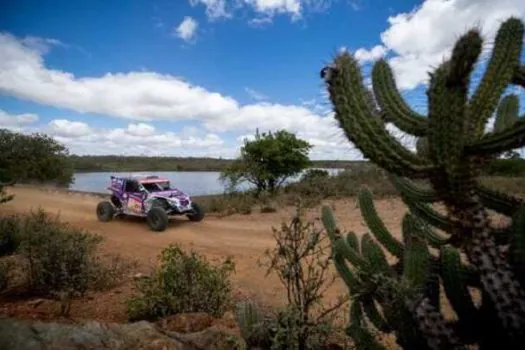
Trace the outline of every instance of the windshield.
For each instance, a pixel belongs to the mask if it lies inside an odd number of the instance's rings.
[[[142,185],[147,191],[152,192],[165,191],[170,189],[170,184],[167,180],[166,182],[146,183],[142,183]]]

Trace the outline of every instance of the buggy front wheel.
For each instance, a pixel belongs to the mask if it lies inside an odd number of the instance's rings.
[[[169,223],[169,219],[167,213],[162,207],[154,206],[148,211],[147,216],[147,221],[150,228],[154,231],[163,231],[167,228]]]

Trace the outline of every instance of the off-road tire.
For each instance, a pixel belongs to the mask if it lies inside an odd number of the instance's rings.
[[[153,206],[147,213],[147,221],[149,226],[151,230],[159,232],[165,230],[168,226],[169,222],[169,218],[166,212],[163,208],[157,206]]]
[[[192,214],[188,214],[186,215],[190,221],[197,222],[201,221],[204,218],[205,214],[205,213],[202,207],[196,203],[193,202],[192,205],[192,210],[195,212]]]
[[[115,212],[115,209],[113,205],[110,201],[103,201],[98,203],[96,210],[97,217],[99,221],[104,222],[108,222],[112,220],[114,216]]]

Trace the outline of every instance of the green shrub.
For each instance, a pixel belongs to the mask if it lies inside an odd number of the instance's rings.
[[[336,330],[334,322],[338,309],[347,302],[346,298],[342,297],[330,306],[324,300],[324,294],[336,280],[336,276],[329,270],[330,256],[327,252],[329,245],[325,236],[321,235],[322,231],[314,226],[314,222],[305,219],[302,203],[296,202],[296,212],[291,218],[289,222],[283,222],[279,229],[273,227],[273,236],[276,242],[275,247],[266,251],[261,264],[267,268],[267,274],[276,274],[286,290],[287,300],[286,307],[279,309],[274,317],[263,319],[260,313],[245,305],[237,308],[237,318],[243,334],[247,343],[257,340],[258,346],[264,349],[321,349],[328,345],[329,336]]]
[[[9,242],[1,247],[3,251],[9,253],[18,253],[22,263],[18,266],[29,292],[62,300],[63,314],[68,313],[71,298],[85,295],[87,291],[111,288],[120,282],[125,274],[134,265],[121,260],[118,256],[114,256],[112,265],[108,265],[97,252],[103,237],[73,228],[59,221],[58,217],[53,217],[41,210],[24,215],[3,217],[0,221],[0,227],[3,233],[3,242]]]
[[[306,181],[314,179],[320,179],[318,178],[324,179],[329,177],[329,172],[325,170],[321,169],[307,169],[302,176],[300,181]]]
[[[8,288],[12,275],[13,262],[6,260],[1,260],[0,263],[0,292],[1,292]]]
[[[9,216],[0,217],[0,257],[7,255],[13,254],[18,248],[20,239],[19,235],[20,229],[20,217],[17,215],[11,215]]]
[[[520,158],[516,159],[495,159],[488,163],[485,169],[485,173],[488,175],[494,176],[517,177],[525,175],[525,160]]]
[[[142,319],[153,320],[179,313],[200,312],[205,312],[215,316],[221,316],[230,306],[232,300],[231,291],[231,284],[228,278],[230,273],[234,271],[234,262],[227,258],[220,266],[213,266],[197,253],[193,251],[186,253],[177,245],[171,245],[162,251],[160,258],[160,264],[150,276],[136,280],[136,288],[140,294],[128,300],[128,315],[131,320],[138,320]]]

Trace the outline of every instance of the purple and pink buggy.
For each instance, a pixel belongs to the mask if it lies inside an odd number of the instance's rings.
[[[155,231],[164,231],[167,227],[169,223],[169,216],[178,215],[185,215],[192,221],[201,221],[204,216],[204,212],[198,204],[192,201],[189,195],[175,188],[171,188],[169,179],[156,176],[127,177],[111,176],[108,189],[111,193],[110,201],[106,200],[99,203],[96,210],[98,219],[103,222],[107,222],[120,215],[127,215],[132,216],[145,217],[151,229]]]

